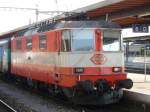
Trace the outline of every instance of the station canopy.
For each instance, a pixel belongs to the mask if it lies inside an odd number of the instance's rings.
[[[82,12],[80,11],[86,12],[88,16],[92,19],[107,19],[116,22],[122,26],[123,27],[128,27],[132,25],[133,24],[141,23],[144,24],[150,24],[150,0],[105,0],[103,1],[98,3],[85,7],[75,10],[75,11]]]

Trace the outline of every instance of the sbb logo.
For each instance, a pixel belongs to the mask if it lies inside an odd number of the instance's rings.
[[[95,64],[104,64],[106,61],[106,57],[102,54],[96,54],[92,57],[91,58],[90,60]]]

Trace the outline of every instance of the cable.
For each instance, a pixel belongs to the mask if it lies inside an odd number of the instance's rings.
[[[58,12],[59,10],[58,2],[59,1],[55,0],[56,5]]]

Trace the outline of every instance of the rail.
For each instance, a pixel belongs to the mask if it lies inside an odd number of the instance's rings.
[[[6,107],[13,112],[18,112],[10,106],[2,100],[0,98],[0,103],[1,103]]]

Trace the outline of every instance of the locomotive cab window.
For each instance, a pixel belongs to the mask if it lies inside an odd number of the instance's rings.
[[[75,51],[92,51],[94,47],[94,31],[91,29],[74,29],[76,30],[72,30],[72,50]]]
[[[61,47],[61,51],[66,52],[72,51],[71,50],[71,34],[70,30],[65,30],[62,32],[62,36]]]
[[[17,50],[21,49],[21,43],[22,45],[21,41],[21,37],[20,39],[17,39],[16,42],[16,49],[19,49]]]
[[[47,42],[47,38],[46,35],[40,35],[39,38],[39,48],[42,49],[46,49],[47,45],[46,46]]]
[[[27,38],[26,39],[26,46],[27,50],[32,50],[32,39],[33,38],[29,37]]]
[[[120,51],[121,49],[121,40],[120,42],[121,35],[120,31],[106,30],[104,30],[103,33],[103,50],[106,51]]]

